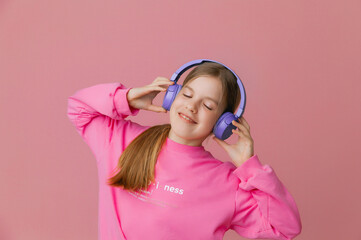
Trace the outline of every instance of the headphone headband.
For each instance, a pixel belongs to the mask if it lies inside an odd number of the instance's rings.
[[[172,76],[170,80],[175,82],[176,84],[182,74],[191,67],[199,65],[204,62],[214,62],[220,64],[230,70],[237,79],[237,83],[239,87],[241,95],[241,99],[239,107],[235,115],[237,119],[238,118],[244,113],[246,101],[246,95],[244,86],[240,79],[235,72],[228,67],[221,63],[213,60],[207,59],[198,59],[189,62],[181,66]]]

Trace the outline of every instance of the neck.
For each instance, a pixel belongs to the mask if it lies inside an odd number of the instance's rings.
[[[168,138],[180,144],[192,146],[197,147],[202,146],[202,142],[206,139],[204,138],[190,139],[186,139],[181,137],[177,135],[170,129],[169,133]]]

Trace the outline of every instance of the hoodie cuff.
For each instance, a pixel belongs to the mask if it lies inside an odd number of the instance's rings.
[[[255,175],[260,169],[263,170],[263,166],[261,162],[259,160],[257,154],[255,154],[241,165],[234,170],[233,173],[240,178],[240,179],[245,181]]]
[[[118,115],[123,116],[124,119],[124,115],[126,116],[131,115],[133,116],[137,115],[140,110],[141,109],[134,108],[130,106],[127,97],[127,95],[131,88],[125,88],[124,85],[122,85],[117,87],[114,93],[113,103],[116,111]]]

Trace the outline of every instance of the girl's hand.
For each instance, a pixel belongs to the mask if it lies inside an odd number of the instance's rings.
[[[232,160],[232,161],[237,168],[254,155],[254,147],[253,149],[254,142],[250,134],[250,126],[246,121],[243,116],[239,118],[240,122],[232,121],[232,124],[238,128],[231,130],[239,136],[237,142],[234,144],[229,144],[224,141],[217,138],[212,133],[214,139],[228,154]]]
[[[153,105],[152,102],[155,97],[159,92],[167,90],[168,86],[174,84],[174,82],[164,77],[158,77],[150,84],[142,87],[136,88],[131,88],[128,93],[127,96],[129,106],[130,106],[137,109],[142,109],[157,112],[167,112],[167,110],[160,106]]]

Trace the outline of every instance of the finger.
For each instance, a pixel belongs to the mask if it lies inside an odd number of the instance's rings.
[[[160,82],[158,85],[167,87],[168,89],[169,85],[173,85],[176,83],[172,81],[168,82],[169,81],[163,81],[165,82]]]
[[[170,83],[174,83],[175,82],[168,79],[169,78],[161,77],[157,77],[154,81],[155,83],[162,82]]]
[[[222,140],[217,138],[218,137],[213,136],[212,138],[225,150],[227,151],[227,149],[229,146],[230,145],[226,142]]]
[[[247,136],[241,131],[239,130],[241,129],[235,128],[237,129],[232,129],[232,133],[234,133],[242,137]]]
[[[154,86],[154,90],[159,91],[166,91],[167,89],[167,87]]]
[[[156,77],[155,81],[168,80],[170,80],[168,78],[160,76],[159,76],[157,77]]]
[[[243,132],[235,130],[236,129],[232,129],[232,132],[236,134],[240,137],[242,137],[238,139],[239,142],[241,138],[243,142],[245,140],[246,140],[250,142],[252,144],[254,143],[252,137],[250,136],[245,135]]]
[[[234,120],[233,119],[232,124],[237,127],[242,129],[243,130],[247,129],[243,124]]]
[[[240,123],[237,122],[233,120],[232,123],[234,125],[238,128],[235,129],[238,130],[242,132],[244,134],[248,136],[249,135],[250,135],[249,131],[245,126]],[[232,130],[234,130],[233,128]]]
[[[142,96],[148,96],[152,98],[152,99],[161,92],[165,92],[167,89],[167,88],[155,86],[154,86],[149,85],[144,87],[144,91],[139,95]]]
[[[148,110],[156,112],[167,112],[167,110],[160,106],[152,105],[151,104],[148,108]]]
[[[158,84],[162,82],[165,83],[173,83],[175,82],[168,79],[159,79],[153,82],[156,84]]]
[[[170,84],[171,85],[175,84],[175,82],[171,81],[160,81],[158,82],[157,82],[151,85],[156,86],[160,86],[168,88]]]
[[[240,122],[237,122],[236,120],[237,126],[242,126],[247,129],[248,133],[250,130],[249,125],[245,122],[243,117],[238,119]]]
[[[249,131],[250,127],[248,123],[243,116],[240,118],[240,120],[248,129]]]
[[[163,91],[163,92],[167,90],[168,89],[164,87],[154,86],[149,85],[146,89],[146,92],[145,90],[144,95],[149,94],[155,91],[159,91],[157,92]]]

